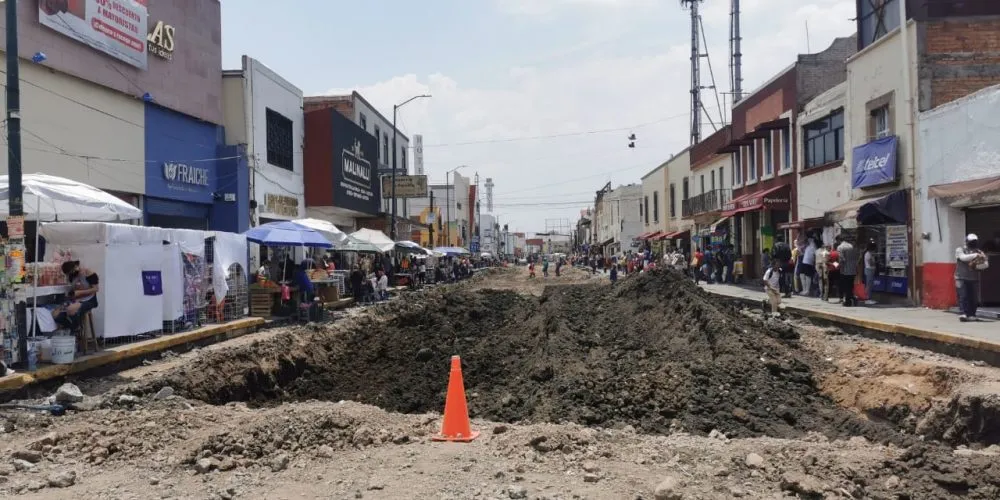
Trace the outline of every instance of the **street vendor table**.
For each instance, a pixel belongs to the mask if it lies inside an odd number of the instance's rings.
[[[340,298],[343,287],[343,278],[336,275],[326,279],[313,280],[313,284],[316,289],[316,295],[325,303],[330,303],[337,302]]]
[[[277,300],[277,296],[281,291],[280,287],[272,286],[262,286],[254,284],[249,287],[250,299],[250,316],[267,318],[272,316],[273,307]]]

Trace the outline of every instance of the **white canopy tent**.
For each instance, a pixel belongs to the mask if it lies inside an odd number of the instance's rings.
[[[60,177],[43,174],[27,174],[22,177],[24,211],[26,220],[44,221],[76,221],[109,222],[133,220],[142,218],[142,211],[111,194],[89,185]],[[8,216],[9,180],[8,175],[0,176],[0,216]]]
[[[346,243],[348,238],[347,234],[340,230],[331,222],[313,218],[305,218],[291,221],[295,223],[317,231],[335,246],[341,245]]]
[[[352,237],[360,241],[372,244],[373,245],[383,252],[387,252],[391,250],[395,247],[396,243],[383,233],[380,231],[369,229],[361,229],[349,235]]]

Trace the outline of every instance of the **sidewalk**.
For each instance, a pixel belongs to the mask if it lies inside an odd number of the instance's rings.
[[[988,351],[995,356],[1000,354],[1000,322],[990,320],[964,323],[960,322],[957,315],[949,312],[915,307],[883,306],[865,306],[845,307],[833,301],[825,302],[819,299],[794,295],[790,298],[782,298],[782,308],[789,312],[811,318],[849,325],[887,334],[907,336],[924,341],[975,350]],[[702,288],[711,293],[759,304],[766,299],[766,294],[751,287],[725,284],[701,284]]]

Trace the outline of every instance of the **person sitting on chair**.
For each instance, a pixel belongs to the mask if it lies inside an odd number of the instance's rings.
[[[81,267],[79,261],[67,261],[62,264],[62,272],[66,275],[71,287],[67,295],[67,304],[57,309],[54,315],[57,324],[75,331],[81,327],[81,321],[86,313],[98,307],[97,295],[99,291],[99,277],[96,273],[89,269]]]

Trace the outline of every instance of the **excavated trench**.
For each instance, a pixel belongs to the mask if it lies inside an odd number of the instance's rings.
[[[216,404],[240,400],[263,406],[303,400],[353,400],[404,413],[442,411],[451,355],[460,354],[471,416],[505,422],[569,422],[606,427],[632,426],[645,433],[668,433],[680,430],[704,434],[716,429],[732,437],[797,437],[813,430],[831,437],[862,436],[874,441],[908,445],[918,441],[911,432],[900,432],[900,426],[916,430],[907,409],[895,408],[867,419],[839,406],[819,391],[815,377],[824,362],[799,345],[797,333],[785,323],[751,318],[727,304],[722,305],[678,274],[664,271],[644,274],[612,286],[593,284],[548,287],[542,297],[529,297],[510,291],[449,289],[437,290],[392,303],[379,313],[335,325],[310,325],[250,345],[210,352],[148,384],[148,392],[168,384],[185,396]],[[956,444],[991,444],[1000,442],[1000,416],[994,403],[956,401],[920,429],[928,437]]]

